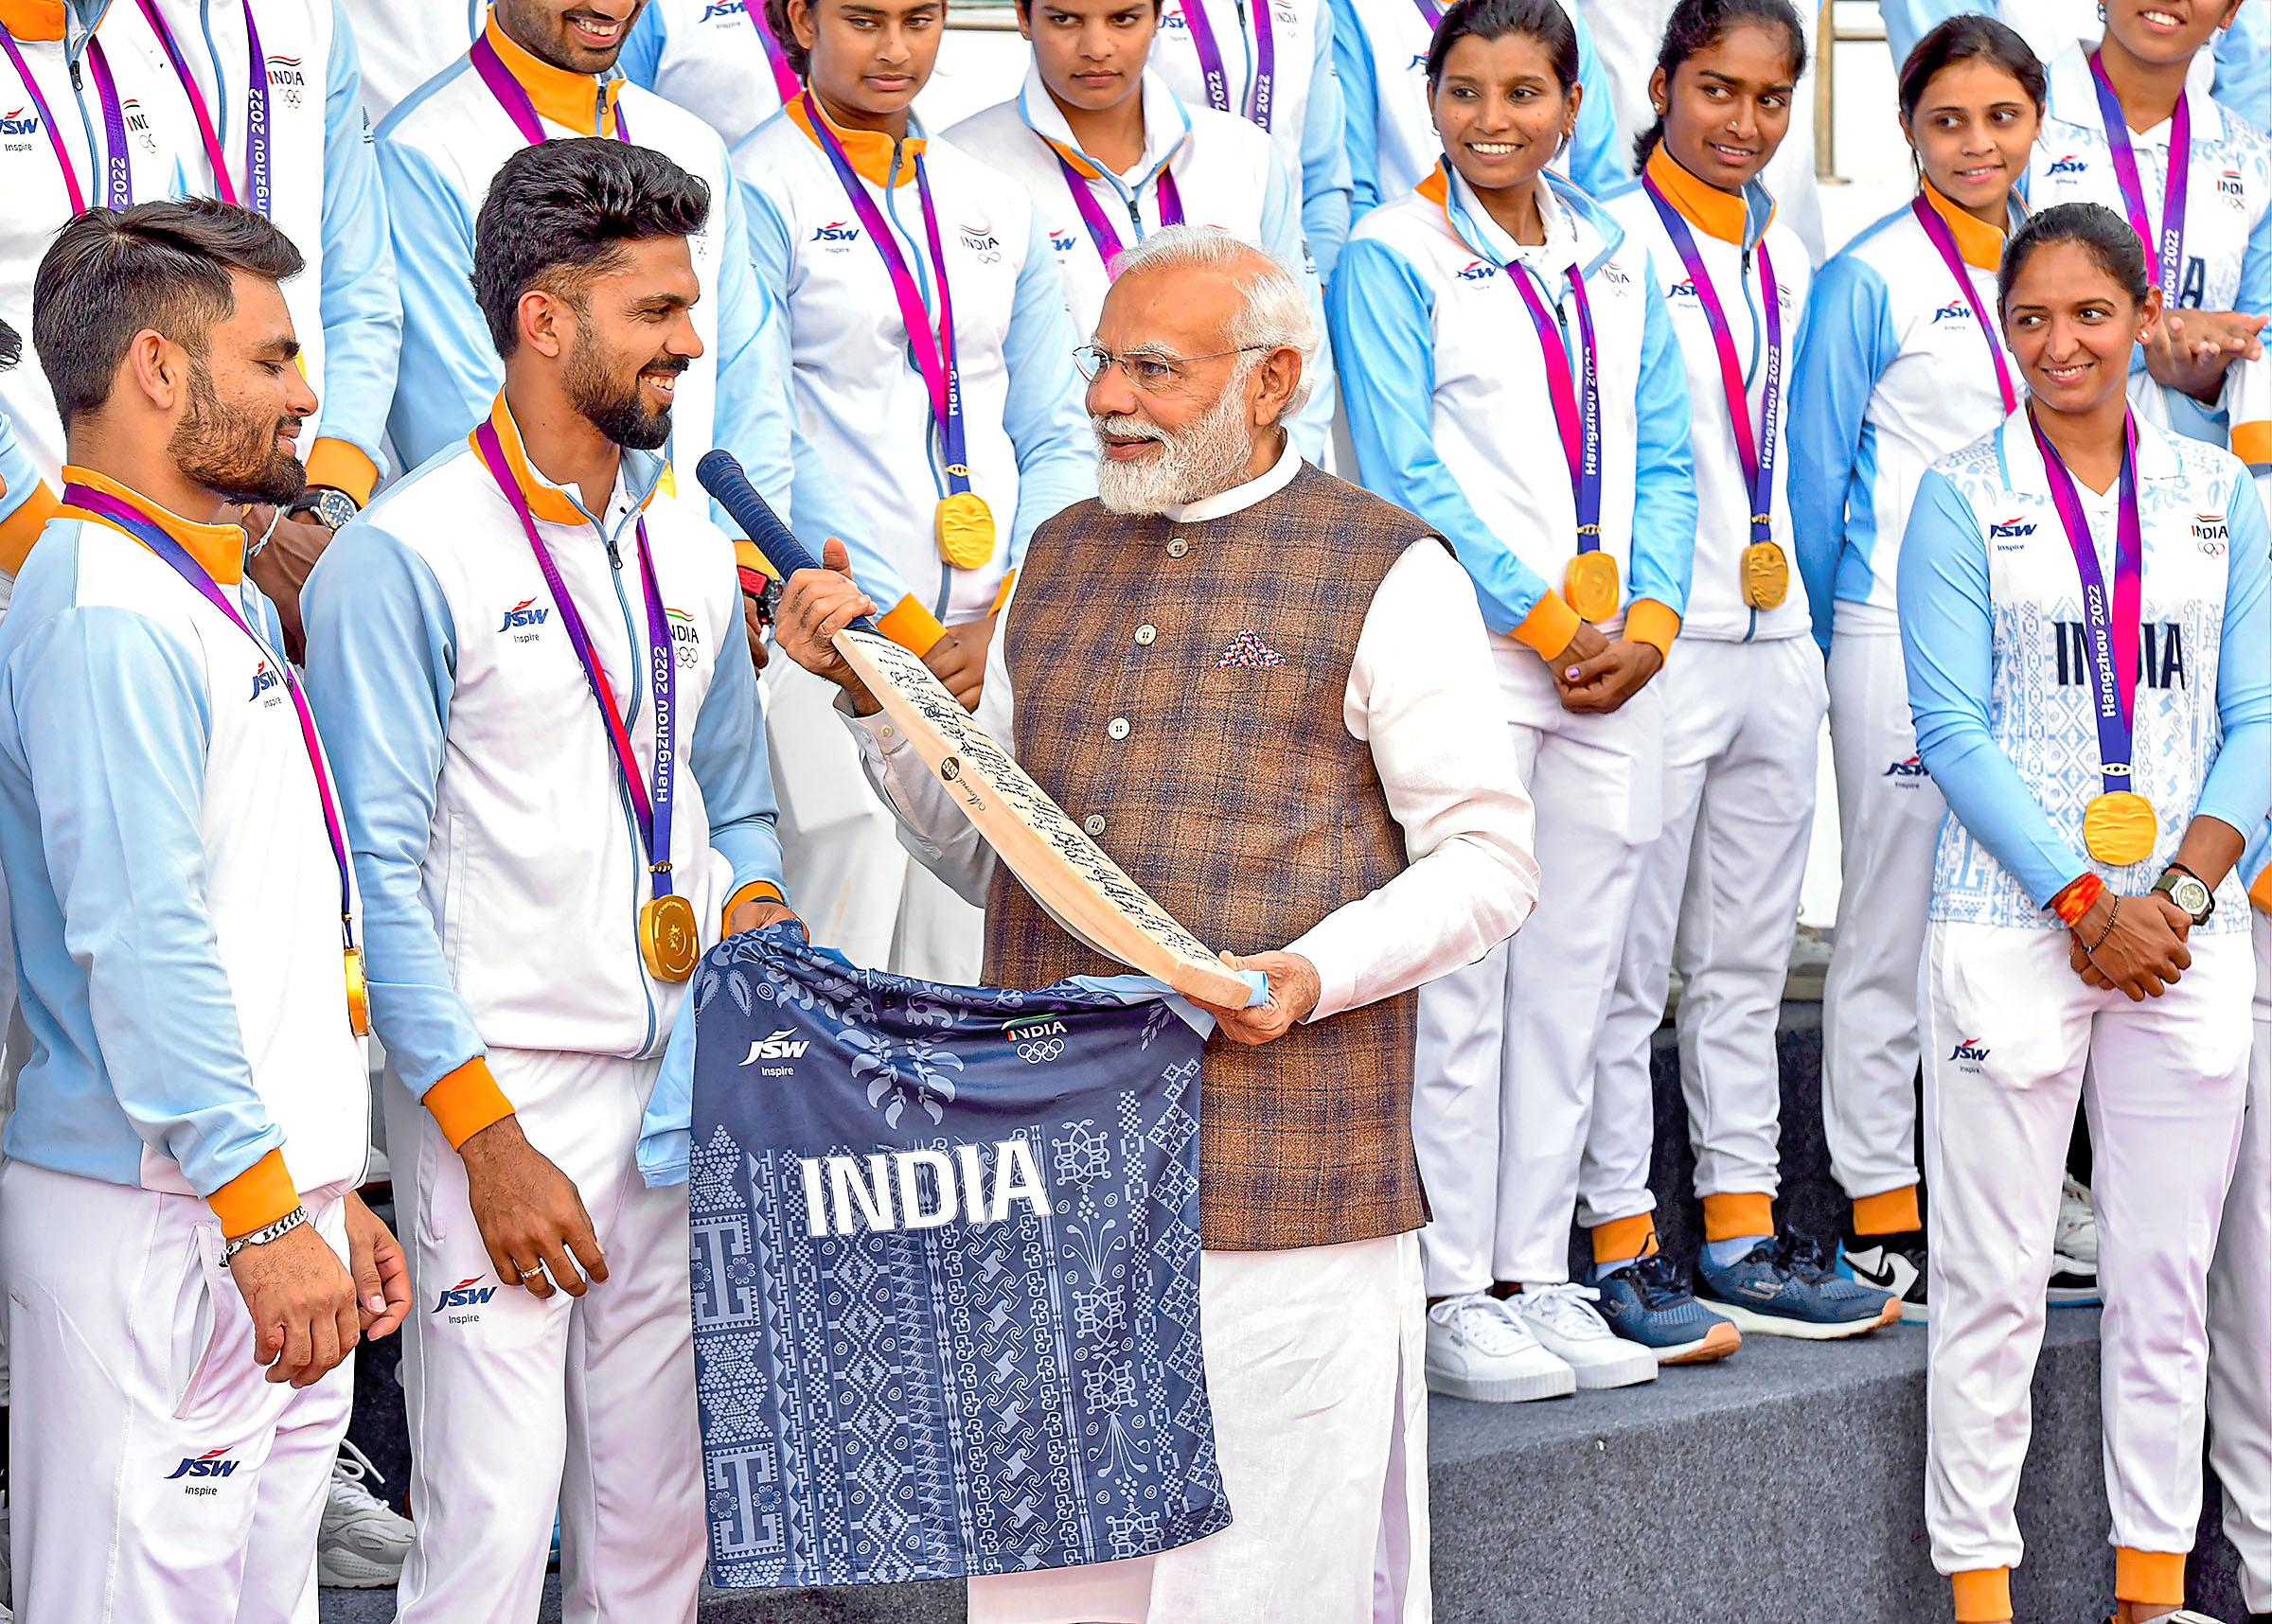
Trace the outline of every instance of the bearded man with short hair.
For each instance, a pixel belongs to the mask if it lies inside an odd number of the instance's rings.
[[[1419,520],[1303,463],[1282,426],[1303,405],[1321,335],[1291,274],[1226,232],[1189,225],[1160,230],[1123,256],[1081,364],[1099,453],[1098,494],[1041,525],[994,634],[977,720],[1171,915],[1269,981],[1267,1005],[1222,1011],[1203,1062],[1200,1133],[1203,1350],[1232,1527],[1158,1558],[971,1581],[972,1624],[1086,1620],[1188,1624],[1358,1624],[1372,1617],[1376,1549],[1395,1619],[1429,1617],[1422,1293],[1415,1231],[1428,1218],[1409,1126],[1416,986],[1481,957],[1518,927],[1535,897],[1532,807],[1494,709],[1495,677],[1474,591],[1449,551]],[[790,577],[778,627],[784,648],[845,691],[838,702],[912,852],[986,913],[985,980],[1021,989],[1114,968],[1063,932],[994,856],[827,641],[856,616],[872,611],[832,543],[824,568]]]

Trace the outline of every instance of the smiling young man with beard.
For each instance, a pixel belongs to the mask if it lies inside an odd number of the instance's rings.
[[[654,151],[608,140],[552,140],[506,159],[475,225],[472,283],[506,380],[482,425],[390,491],[345,532],[309,582],[310,690],[336,743],[359,877],[369,900],[373,998],[396,1167],[416,1170],[415,1315],[405,1363],[417,1537],[399,1593],[402,1624],[533,1620],[557,1503],[567,1619],[692,1620],[703,1555],[684,1189],[647,1191],[632,1158],[642,1115],[694,959],[725,933],[785,919],[772,794],[731,542],[694,508],[658,491],[677,392],[703,348],[692,313],[702,290],[688,251],[712,203],[703,184]]]
[[[368,1091],[362,1062],[361,918],[327,761],[289,666],[275,609],[242,575],[243,531],[222,521],[228,503],[290,502],[306,480],[293,443],[319,402],[295,365],[298,346],[279,282],[302,270],[300,254],[258,214],[204,201],[88,211],[59,233],[34,280],[34,341],[66,431],[63,503],[19,577],[0,639],[0,838],[33,1052],[19,1081],[0,1192],[0,1262],[9,1300],[16,1598],[29,1619],[220,1621],[312,1615],[317,1522],[349,1410],[353,1346],[394,1328],[408,1306],[400,1249],[353,1193],[364,1169]]]

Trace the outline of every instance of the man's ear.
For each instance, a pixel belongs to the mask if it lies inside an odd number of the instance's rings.
[[[515,309],[521,342],[550,359],[557,359],[566,352],[574,334],[574,311],[559,294],[542,288],[531,288],[522,294]]]
[[[189,368],[187,353],[178,344],[153,329],[143,328],[133,337],[120,365],[121,376],[114,380],[114,395],[122,386],[133,386],[154,409],[168,414],[178,408],[186,397]]]
[[[1252,404],[1255,427],[1269,427],[1280,420],[1299,385],[1302,375],[1302,359],[1299,351],[1289,346],[1281,346],[1269,352],[1256,371],[1257,386]]]

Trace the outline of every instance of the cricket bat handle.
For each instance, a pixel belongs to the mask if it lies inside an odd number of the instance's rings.
[[[786,526],[748,479],[737,459],[724,450],[712,450],[700,459],[695,469],[697,480],[740,526],[785,583],[794,572],[823,568],[804,545]],[[865,615],[851,623],[853,630],[875,631],[873,622]]]

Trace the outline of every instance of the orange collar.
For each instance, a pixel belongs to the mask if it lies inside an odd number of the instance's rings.
[[[186,520],[99,472],[80,466],[66,466],[62,470],[63,483],[85,485],[130,505],[179,542],[219,585],[235,585],[241,580],[246,538],[244,530],[234,524],[206,524]],[[110,523],[101,516],[65,503],[58,516],[97,523]]]
[[[1449,184],[1447,161],[1440,159],[1429,174],[1422,179],[1415,188],[1419,195],[1441,207],[1448,207]]]
[[[896,142],[885,132],[843,128],[823,114],[830,132],[835,135],[856,173],[880,188],[907,183],[914,178],[913,161],[924,154],[926,138],[911,133],[906,139]],[[787,103],[785,111],[817,146],[820,138],[806,109],[806,97],[800,96]],[[894,175],[895,149],[905,161]],[[820,100],[814,96],[812,105],[817,109]]]
[[[1928,180],[1922,184],[1922,194],[1928,205],[1946,222],[1962,259],[1968,267],[1992,272],[1999,268],[2006,233],[2002,230],[1986,224],[1939,193]]]
[[[1658,189],[1686,220],[1718,240],[1740,245],[1745,241],[1748,209],[1744,197],[1708,185],[1670,157],[1660,140],[1646,162],[1645,171]]]
[[[570,493],[546,479],[530,461],[503,391],[494,401],[488,420],[495,430],[506,460],[533,516],[544,521],[577,528],[593,522],[595,516],[587,515]],[[642,497],[638,505],[644,510],[662,485],[657,478]],[[621,478],[635,479],[638,463],[628,461]],[[647,459],[659,470],[663,466],[660,455]],[[625,459],[638,459],[643,453],[624,451]],[[468,434],[469,445],[473,444],[473,435]],[[597,516],[604,523],[605,512]]]
[[[510,39],[497,24],[493,11],[484,28],[484,37],[509,73],[524,88],[540,118],[583,134],[612,136],[615,130],[614,107],[624,80],[572,73],[542,61]]]
[[[0,26],[20,42],[52,42],[63,39],[65,30],[65,9],[63,0],[0,0]]]

